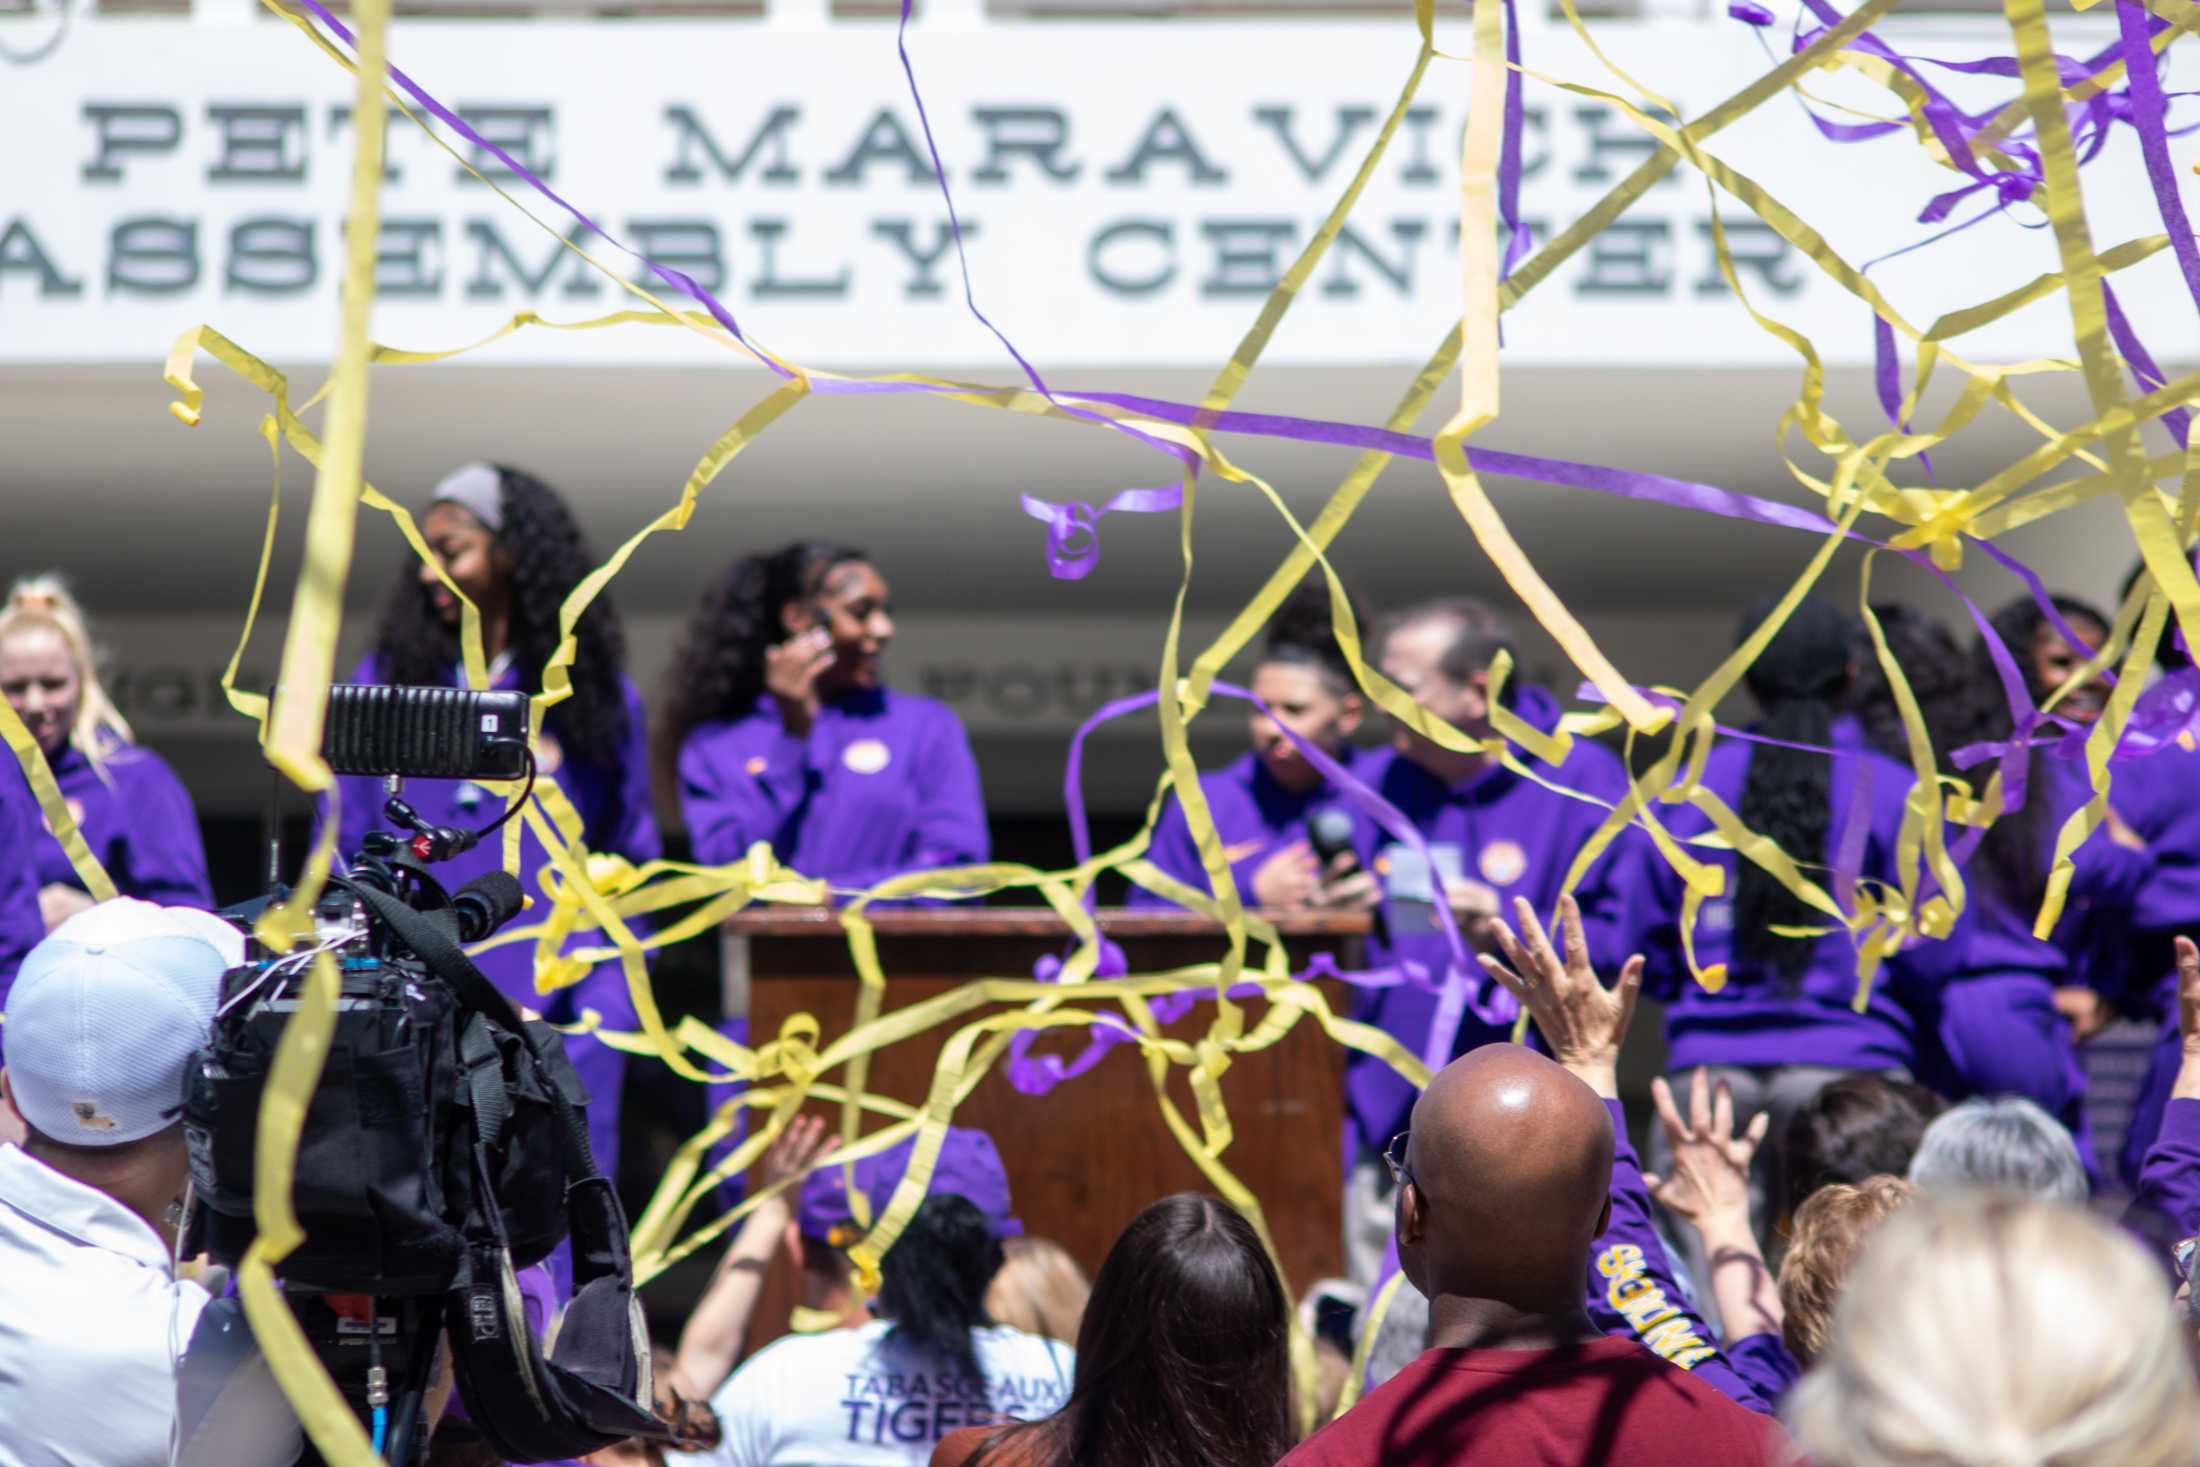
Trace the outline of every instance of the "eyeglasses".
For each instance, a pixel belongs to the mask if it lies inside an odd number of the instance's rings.
[[[2173,1248],[2173,1258],[2178,1276],[2190,1283],[2193,1277],[2193,1267],[2196,1251],[2200,1251],[2200,1237],[2190,1237],[2177,1242]]]
[[[1405,1159],[1411,1131],[1401,1131],[1392,1138],[1382,1152],[1382,1158],[1393,1179],[1394,1185],[1401,1188],[1415,1180]]]

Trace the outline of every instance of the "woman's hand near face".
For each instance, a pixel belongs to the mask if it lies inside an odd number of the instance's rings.
[[[830,633],[821,626],[802,631],[766,651],[765,685],[778,704],[782,720],[789,733],[801,738],[807,735],[820,704],[817,682],[820,677],[836,660]]]

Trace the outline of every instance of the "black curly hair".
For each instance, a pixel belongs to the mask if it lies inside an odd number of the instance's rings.
[[[1853,620],[1819,597],[1805,597],[1745,674],[1747,686],[1761,708],[1757,731],[1770,738],[1822,748],[1829,743],[1838,701],[1849,682],[1856,638]],[[1800,863],[1824,862],[1831,825],[1831,770],[1828,756],[1764,743],[1753,747],[1737,813],[1746,827],[1771,839]],[[1821,917],[1754,862],[1738,861],[1734,900],[1734,944],[1737,954],[1792,984],[1808,961],[1812,944],[1772,933],[1772,926],[1813,926]],[[1741,623],[1736,642],[1744,640],[1770,615],[1772,600],[1754,606]]]
[[[1974,864],[2005,903],[2021,912],[2037,907],[2044,892],[2054,843],[2049,828],[2054,816],[2041,781],[2047,756],[2037,748],[2029,749],[2026,804],[1999,817],[1981,842]],[[2000,608],[1989,621],[2016,661],[2035,705],[2054,691],[2039,680],[2033,647],[2041,630],[2050,625],[2047,615],[2031,597],[2021,597]],[[2013,727],[2006,699],[1985,638],[1980,637],[1970,652],[1978,691],[1973,699],[1967,743],[2008,739]],[[2105,631],[2111,623],[2098,609],[2068,597],[2050,597],[2055,610],[2068,622],[2088,621]],[[1997,764],[1992,761],[1971,771],[1975,788],[1981,788]]]
[[[815,595],[828,573],[840,565],[870,561],[864,551],[834,543],[795,542],[770,553],[746,556],[732,562],[702,600],[689,624],[665,684],[665,715],[657,728],[657,762],[662,780],[676,767],[679,748],[690,732],[703,723],[746,715],[763,691],[767,650],[787,636],[782,617],[787,604]]]
[[[1957,774],[1950,759],[1954,750],[1977,740],[1975,722],[1982,691],[1973,658],[1940,620],[1905,604],[1891,603],[1873,606],[1889,649],[1918,702],[1937,770]],[[1867,634],[1859,638],[1856,659],[1858,674],[1845,702],[1860,722],[1869,743],[1880,752],[1906,765],[1911,761],[1907,738],[1890,682],[1880,666]]]
[[[498,464],[502,524],[495,536],[513,564],[510,650],[525,689],[539,691],[545,665],[558,643],[558,614],[564,599],[597,563],[575,519],[561,497],[543,481],[520,469]],[[618,616],[607,595],[599,593],[576,625],[577,655],[571,668],[572,696],[552,709],[547,720],[568,758],[601,767],[616,766],[630,729],[621,678],[625,662],[625,642]],[[449,685],[461,657],[458,627],[439,616],[412,563],[407,561],[383,616],[374,649],[381,676],[394,684]]]

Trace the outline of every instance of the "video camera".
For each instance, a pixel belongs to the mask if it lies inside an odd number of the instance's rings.
[[[634,1436],[667,1437],[653,1410],[647,1340],[634,1290],[625,1216],[590,1151],[583,1090],[556,1031],[521,1014],[464,953],[522,909],[519,882],[496,870],[449,894],[427,867],[472,847],[518,809],[526,794],[483,830],[431,827],[401,797],[406,777],[533,780],[525,695],[435,688],[339,685],[330,689],[322,755],[337,773],[385,776],[390,831],[374,831],[314,907],[314,939],[281,955],[249,942],[246,962],[225,975],[210,1039],[187,1072],[183,1116],[192,1180],[182,1251],[234,1267],[254,1240],[255,1148],[274,1055],[316,959],[326,953],[341,977],[333,1036],[306,1113],[291,1200],[306,1237],[274,1270],[308,1340],[388,1463],[417,1464],[427,1451],[425,1401],[437,1370],[439,1338],[447,1334],[468,1419],[501,1456],[520,1463],[577,1456]],[[571,1240],[573,1293],[555,1351],[546,1357],[526,1317],[515,1274]],[[185,1434],[217,1393],[186,1361],[181,1395]],[[236,1327],[233,1301],[231,1307],[200,1332]]]

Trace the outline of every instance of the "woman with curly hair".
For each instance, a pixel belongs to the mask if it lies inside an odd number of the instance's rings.
[[[475,463],[451,473],[434,488],[420,532],[452,582],[479,611],[492,688],[536,692],[559,638],[558,613],[565,598],[596,563],[568,506],[550,487],[522,469]],[[580,817],[586,848],[641,864],[662,853],[649,797],[645,733],[640,698],[623,672],[624,642],[617,615],[601,594],[578,621],[571,697],[550,709],[538,742],[538,779],[554,778]],[[404,569],[380,624],[374,650],[353,675],[357,682],[453,686],[462,683],[459,601],[423,562]],[[534,988],[533,943],[514,943],[478,953],[478,965],[506,994],[563,1024],[594,1008],[608,1030],[631,1030],[638,1024],[623,973],[607,963],[576,984],[543,996]],[[567,1047],[591,1098],[588,1120],[596,1159],[607,1175],[616,1176],[619,1099],[625,1057],[591,1037],[574,1036]],[[432,825],[480,828],[501,813],[501,799],[471,781],[408,780],[405,797]],[[358,851],[366,833],[385,824],[380,780],[355,776],[341,779],[340,852]],[[438,866],[437,876],[452,889],[501,864],[501,842],[494,837]],[[537,898],[548,854],[530,829],[521,835],[519,880]],[[585,929],[567,938],[570,946],[601,945],[601,934]]]
[[[213,903],[204,847],[194,806],[180,779],[159,755],[139,744],[102,684],[93,645],[82,611],[59,576],[45,575],[17,581],[0,611],[0,688],[39,745],[81,833],[121,894],[163,904],[210,908]],[[35,842],[39,903],[47,931],[93,904],[56,837],[43,830]]]
[[[731,565],[698,608],[674,665],[667,718],[659,742],[659,769],[675,783],[697,862],[733,862],[760,841],[793,868],[844,889],[870,886],[902,872],[984,862],[989,840],[977,767],[961,722],[945,704],[886,686],[882,659],[895,633],[886,580],[862,551],[802,541]]]

